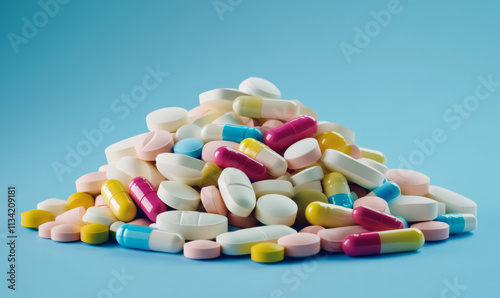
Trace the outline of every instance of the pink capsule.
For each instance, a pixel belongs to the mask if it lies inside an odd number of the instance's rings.
[[[376,210],[366,206],[359,206],[354,208],[352,212],[352,217],[355,222],[369,230],[375,231],[379,231],[401,229],[405,229],[405,224],[401,219],[387,213]]]
[[[281,152],[288,147],[294,143],[300,140],[305,138],[312,137],[316,132],[318,128],[317,122],[312,116],[303,115],[287,122],[279,126],[272,129],[265,135],[264,142],[272,149],[277,152]]]
[[[267,171],[265,166],[260,162],[237,150],[226,146],[222,146],[215,150],[214,155],[214,163],[221,168],[226,168],[231,167],[236,168],[242,171],[247,175],[250,180],[254,181],[258,181],[263,180],[267,178]]]
[[[130,182],[129,187],[129,191],[131,196],[137,205],[143,210],[146,215],[152,222],[156,222],[157,215],[163,212],[167,211],[167,206],[158,198],[157,191],[151,183],[146,178],[142,177],[136,177]]]

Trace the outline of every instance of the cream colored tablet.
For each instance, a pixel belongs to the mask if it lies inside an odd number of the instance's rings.
[[[130,157],[126,156],[121,159],[118,164],[117,168],[129,176],[133,178],[138,177],[143,177],[153,184],[154,187],[157,188],[161,181],[165,180],[163,176],[157,169],[157,168],[150,163],[135,157]],[[126,183],[125,187],[129,187]]]
[[[262,223],[266,225],[283,225],[290,226],[294,224],[298,209],[297,205],[294,201],[287,197],[282,195],[276,194],[269,194],[261,197],[257,200],[255,217]]]
[[[156,159],[156,166],[159,171],[163,176],[169,180],[178,181],[192,186],[197,185],[201,182],[203,175],[202,171],[204,166],[205,166],[205,162],[201,160],[182,154],[172,153],[164,153],[158,155]]]
[[[272,83],[264,79],[256,77],[251,77],[241,82],[238,88],[241,91],[254,96],[259,96],[268,98],[279,99],[281,96],[279,89]]]
[[[148,133],[142,133],[144,134],[137,135],[123,140],[113,144],[109,146],[105,149],[105,153],[108,165],[116,166],[121,158],[125,156],[130,156],[137,157],[135,146],[138,138],[143,135]]]
[[[424,196],[434,200],[446,204],[446,213],[467,213],[472,214],[477,217],[477,205],[475,202],[464,196],[447,189],[437,186],[430,185],[429,189],[429,193]]]
[[[410,222],[414,222],[427,221],[434,220],[438,215],[438,206],[437,202],[428,198],[420,196],[406,195],[400,195],[400,196],[392,200],[388,203],[392,215],[397,216],[403,217],[406,221]]]
[[[216,124],[225,124],[242,125],[244,124],[240,116],[233,112],[227,112],[222,116],[216,119],[211,123]]]
[[[289,147],[285,151],[283,156],[287,162],[289,169],[298,169],[306,167],[318,161],[321,157],[321,151],[317,140],[313,138],[305,138],[293,144]]]
[[[385,175],[388,170],[387,166],[386,166],[383,164],[372,159],[366,158],[362,157],[364,158],[356,159],[360,162],[375,169]]]
[[[301,191],[303,190],[310,189],[316,190],[320,192],[323,192],[323,189],[321,181],[313,181],[305,183],[295,186],[294,187],[294,194],[296,194]]]
[[[295,186],[314,181],[319,181],[323,179],[324,178],[324,174],[322,169],[321,166],[313,166],[299,172],[299,173],[295,174],[290,177],[292,181]]]
[[[204,126],[210,124],[218,118],[224,115],[224,113],[222,112],[212,111],[205,114],[204,115],[193,120],[191,123],[192,124],[196,125],[202,128]]]
[[[228,222],[227,217],[221,215],[194,211],[167,211],[158,215],[157,222],[158,229],[171,232],[176,232],[182,235],[187,240],[210,239],[214,239],[219,235],[228,232]]]
[[[256,204],[256,197],[249,178],[241,170],[234,168],[225,168],[222,172],[218,180],[218,186],[225,204],[229,211],[239,216],[246,217],[250,215]]]
[[[165,108],[159,109],[148,114],[146,117],[147,126],[150,131],[159,130],[165,130],[170,132],[174,132],[183,125],[189,123],[188,115],[188,111],[182,108],[176,107],[169,107]]]
[[[198,126],[194,124],[186,124],[182,126],[176,131],[175,138],[176,142],[177,142],[183,139],[190,138],[196,138],[201,140],[201,127]]]
[[[438,216],[441,215],[447,214],[446,213],[446,204],[445,204],[441,202],[437,202],[438,206]]]
[[[355,135],[354,131],[346,127],[339,124],[326,121],[319,121],[318,124],[318,129],[314,136],[315,137],[322,133],[327,131],[331,131],[336,132],[340,134],[345,138],[347,145],[351,145],[355,143]]]
[[[109,227],[110,225],[118,220],[114,215],[111,209],[103,207],[89,207],[86,211],[86,212],[82,219],[85,223],[89,224],[90,223],[96,223],[104,225]]]
[[[229,88],[218,88],[220,89],[215,89],[204,92],[199,95],[199,99],[200,105],[216,111],[227,112],[233,111],[232,106],[235,99],[239,96],[244,96],[248,94],[237,89]]]
[[[290,198],[294,195],[293,187],[291,182],[284,180],[262,180],[257,182],[251,183],[254,190],[256,197],[259,198],[262,196],[270,194],[276,194],[283,195]]]
[[[106,172],[106,176],[108,180],[111,179],[115,179],[120,181],[124,186],[128,187],[128,186],[133,178],[136,178],[130,176],[123,171],[114,166],[109,165]]]
[[[180,210],[189,210],[193,211],[197,209],[200,202],[200,194],[193,188],[187,185],[180,182],[174,181],[163,181],[158,188],[157,194],[160,199],[167,205],[173,208]]]
[[[51,212],[54,217],[55,217],[67,211],[68,209],[68,202],[65,200],[54,198],[50,198],[48,199],[43,201],[37,204],[37,209],[41,210],[45,210]]]

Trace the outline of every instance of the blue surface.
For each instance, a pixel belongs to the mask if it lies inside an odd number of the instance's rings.
[[[0,212],[0,231],[5,242],[6,225],[7,185],[17,185],[18,223],[22,212],[36,207],[36,203],[51,197],[66,198],[75,190],[74,181],[81,175],[93,171],[106,162],[103,150],[111,143],[147,131],[145,117],[150,111],[169,106],[196,107],[199,93],[218,87],[235,87],[250,75],[266,78],[278,86],[284,98],[296,98],[317,111],[321,119],[339,123],[356,130],[357,144],[383,151],[391,168],[406,164],[430,176],[433,184],[449,188],[478,202],[479,228],[472,233],[457,235],[442,243],[426,244],[419,252],[357,259],[341,255],[322,255],[304,260],[292,260],[272,265],[257,264],[246,257],[224,257],[215,261],[195,261],[176,255],[125,249],[112,244],[92,246],[81,243],[62,244],[39,238],[34,231],[17,226],[17,291],[7,290],[7,244],[0,245],[0,297],[121,297],[188,296],[267,297],[280,292],[287,297],[319,296],[360,297],[383,293],[388,297],[497,297],[496,280],[500,263],[498,249],[500,242],[495,226],[500,203],[497,197],[498,169],[500,86],[480,87],[490,75],[495,82],[500,81],[498,1],[401,1],[383,27],[374,25],[375,16],[369,12],[388,9],[389,1],[257,1],[219,0],[234,5],[216,10],[212,1],[74,1],[61,6],[46,23],[36,1],[0,1],[1,121],[1,177],[3,191]],[[16,52],[8,38],[22,34],[23,17],[31,21],[34,15],[38,17],[39,31],[29,31]],[[54,163],[66,164],[66,155],[73,150],[82,152],[58,176],[52,167]],[[372,36],[369,40],[361,35],[366,26]],[[470,111],[459,111],[462,104],[467,104]],[[341,47],[353,53],[344,56]],[[481,100],[472,98],[476,91]]]

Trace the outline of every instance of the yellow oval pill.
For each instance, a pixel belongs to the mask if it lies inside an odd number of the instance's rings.
[[[284,246],[275,243],[265,242],[261,243],[251,246],[251,260],[262,263],[273,263],[281,261],[284,259]]]
[[[82,206],[86,209],[90,207],[94,206],[94,200],[93,196],[87,193],[83,192],[76,192],[68,197],[68,210]]]
[[[83,226],[82,229],[81,227],[80,234],[81,240],[86,243],[95,245],[104,243],[108,241],[109,237],[109,229],[107,226],[100,224],[94,223]]]
[[[318,142],[322,153],[327,149],[331,149],[335,150],[340,151],[347,154],[346,149],[347,151],[347,144],[345,138],[340,134],[336,132],[331,131],[327,131],[320,134],[315,138]]]
[[[51,212],[44,210],[30,210],[25,212],[21,213],[21,225],[28,228],[38,228],[40,225],[50,221],[51,221],[55,220]]]

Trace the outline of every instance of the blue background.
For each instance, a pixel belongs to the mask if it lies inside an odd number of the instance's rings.
[[[186,296],[270,297],[274,291],[289,297],[324,294],[329,297],[358,297],[382,294],[393,297],[491,297],[497,295],[500,242],[495,224],[498,220],[498,166],[500,87],[496,86],[487,99],[479,101],[459,123],[444,116],[451,109],[476,91],[480,76],[500,81],[498,1],[401,1],[402,12],[392,15],[389,23],[347,60],[340,47],[342,42],[354,44],[356,29],[374,26],[371,11],[387,10],[389,1],[221,1],[231,8],[220,15],[210,1],[74,1],[59,6],[59,11],[16,51],[9,40],[10,31],[21,36],[24,16],[30,21],[42,8],[34,1],[4,1],[0,2],[1,166],[2,195],[0,219],[2,242],[0,249],[0,297],[130,297],[159,295]],[[114,142],[147,131],[145,116],[155,109],[171,106],[196,107],[199,93],[215,88],[234,87],[251,75],[266,78],[278,86],[284,98],[296,98],[317,111],[320,119],[340,123],[356,131],[358,145],[378,149],[386,153],[389,167],[398,167],[401,159],[412,160],[415,168],[431,177],[432,184],[445,186],[478,202],[479,228],[472,233],[454,237],[442,243],[425,245],[419,252],[363,258],[350,258],[344,255],[321,256],[311,259],[286,261],[272,266],[255,263],[246,257],[234,258],[225,257],[212,261],[195,261],[176,255],[128,250],[111,244],[97,247],[79,243],[62,244],[39,238],[36,232],[18,226],[17,291],[7,290],[6,202],[8,185],[16,185],[18,192],[18,224],[21,212],[36,208],[36,203],[51,197],[66,199],[75,189],[74,180],[106,163],[103,150]],[[82,131],[96,129],[103,118],[112,120],[114,130],[92,147],[92,151],[59,180],[50,165],[54,162],[64,163],[68,146],[74,149],[85,137]],[[113,102],[139,85],[147,74],[146,68],[157,66],[169,75],[126,115],[113,109]],[[444,130],[447,139],[425,155],[415,142],[430,138],[435,128]],[[114,284],[115,274],[122,271],[135,278]],[[450,284],[459,283],[459,292]]]

